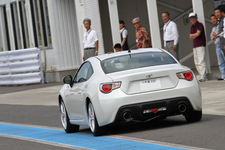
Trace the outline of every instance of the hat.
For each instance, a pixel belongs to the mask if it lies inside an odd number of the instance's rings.
[[[189,18],[196,17],[197,17],[197,14],[193,12],[189,14]]]

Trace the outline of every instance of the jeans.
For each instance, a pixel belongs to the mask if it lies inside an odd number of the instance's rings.
[[[223,79],[224,77],[225,79],[225,59],[223,50],[220,49],[220,44],[216,44],[216,50],[218,62],[219,68]]]

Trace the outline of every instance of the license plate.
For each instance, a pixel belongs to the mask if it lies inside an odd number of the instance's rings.
[[[148,91],[161,89],[161,86],[160,79],[147,79],[149,80],[144,80],[140,81],[140,89],[143,91]]]

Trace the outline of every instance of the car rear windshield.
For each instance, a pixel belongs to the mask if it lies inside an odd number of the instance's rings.
[[[127,70],[139,68],[154,66],[170,64],[175,64],[177,63],[171,56],[164,52],[142,52],[144,53],[129,54],[121,56],[109,58],[102,61],[101,64],[103,70],[106,74],[111,73]]]

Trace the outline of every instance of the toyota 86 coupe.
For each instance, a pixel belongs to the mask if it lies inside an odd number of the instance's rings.
[[[182,65],[169,53],[163,49],[151,48],[149,49],[141,49],[101,55],[89,58],[79,68],[74,77],[70,75],[63,78],[64,85],[63,86],[59,93],[58,100],[60,111],[61,121],[64,129],[67,133],[78,132],[80,125],[89,126],[94,136],[102,135],[107,133],[107,128],[115,123],[136,122],[147,122],[156,119],[160,119],[177,115],[183,115],[188,122],[193,122],[200,121],[202,117],[202,104],[201,91],[197,80],[191,69]]]

